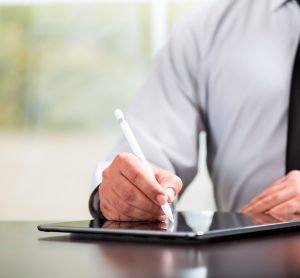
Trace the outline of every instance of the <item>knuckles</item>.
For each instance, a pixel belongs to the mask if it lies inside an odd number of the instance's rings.
[[[300,184],[299,183],[295,185],[294,188],[295,192],[297,196],[300,196]]]
[[[115,158],[113,162],[114,163],[120,164],[125,160],[126,160],[127,155],[124,153],[118,153]]]
[[[114,173],[125,167],[131,169],[132,164],[132,160],[137,158],[132,154],[130,153],[121,153],[117,154],[112,162],[107,168],[103,170],[102,175],[102,180],[108,179],[108,180],[112,178],[114,176],[113,173]]]
[[[106,168],[102,173],[102,180],[104,180],[109,179],[110,175],[110,171],[109,168]]]
[[[297,181],[300,182],[300,171],[296,170],[292,170],[294,171],[289,172],[287,176],[288,179],[291,180]]]
[[[129,153],[118,153],[115,158],[113,162],[113,164],[117,164],[119,165],[126,164],[130,164],[130,163],[133,159],[137,159],[136,158],[133,154]]]
[[[296,170],[289,172],[287,176],[288,180],[288,185],[292,186],[295,193],[296,194],[299,196],[300,194],[300,171]]]

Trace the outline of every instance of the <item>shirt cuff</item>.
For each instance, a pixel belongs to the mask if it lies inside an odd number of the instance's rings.
[[[91,216],[95,219],[101,218],[105,218],[102,213],[100,209],[100,201],[98,191],[98,189],[102,181],[102,174],[103,170],[107,168],[109,166],[110,162],[106,161],[104,162],[99,162],[97,166],[95,171],[94,172],[93,178],[90,187],[91,185],[91,193],[89,201],[89,209]]]

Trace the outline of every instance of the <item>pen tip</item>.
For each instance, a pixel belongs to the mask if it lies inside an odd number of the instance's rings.
[[[174,219],[173,215],[172,210],[169,205],[170,204],[165,203],[167,204],[162,205],[161,207],[163,211],[168,218],[172,223],[174,223]]]
[[[126,118],[125,117],[123,113],[120,109],[116,109],[114,112],[115,118],[116,116],[117,121],[121,122],[122,121]]]

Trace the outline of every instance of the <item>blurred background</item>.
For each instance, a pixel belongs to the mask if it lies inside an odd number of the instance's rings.
[[[92,1],[26,0],[0,0],[0,193],[0,220],[59,220],[89,218],[88,203],[93,173],[98,162],[104,159],[117,137],[119,130],[113,116],[114,108],[119,107],[125,110],[141,86],[146,77],[156,52],[164,45],[174,24],[195,9],[200,9],[205,0],[96,0]],[[214,209],[211,184],[208,178],[205,163],[205,135],[202,135],[200,156],[201,160],[199,175],[178,203],[178,209]]]

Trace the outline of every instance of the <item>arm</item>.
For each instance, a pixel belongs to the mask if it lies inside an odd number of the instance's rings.
[[[203,109],[200,105],[199,94],[198,78],[201,74],[199,66],[199,57],[198,48],[190,25],[184,25],[175,32],[169,42],[158,55],[148,78],[130,108],[127,115],[127,119],[148,161],[155,165],[175,173],[181,178],[184,184],[189,184],[193,179],[197,172],[198,166],[198,142],[200,130],[204,130]],[[120,140],[109,157],[110,162],[120,152],[130,152],[130,148],[123,136]]]
[[[204,125],[202,112],[203,110],[199,104],[199,96],[198,77],[200,73],[198,48],[192,31],[190,25],[186,25],[176,31],[168,44],[159,54],[149,77],[129,110],[127,118],[147,159],[153,164],[165,170],[158,170],[157,175],[159,177],[161,171],[167,171],[173,173],[179,176],[185,185],[188,185],[193,179],[197,172],[198,166],[198,143],[200,131],[204,129]],[[101,200],[101,194],[113,195],[107,192],[111,189],[117,181],[112,182],[116,174],[114,167],[108,167],[104,177],[106,186],[101,185],[99,189]],[[125,139],[122,137],[109,157],[109,161],[114,161],[114,166],[118,168],[120,165],[115,160],[119,153],[129,153],[130,149]],[[98,195],[95,190],[92,196],[96,201],[89,202],[98,207],[94,211],[99,211],[100,204],[97,200]],[[123,156],[123,163],[125,168],[134,166],[129,156],[127,161]],[[178,183],[174,191],[172,202],[181,188]],[[170,174],[168,179],[175,180],[175,175]],[[153,194],[148,198],[153,202]],[[135,164],[136,169],[141,165]],[[106,211],[110,210],[106,206]],[[111,211],[115,208],[110,207]]]

